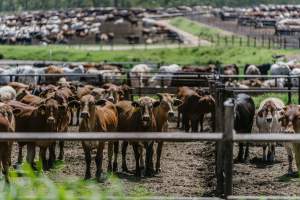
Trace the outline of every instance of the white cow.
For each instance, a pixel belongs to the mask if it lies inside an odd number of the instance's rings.
[[[182,70],[182,67],[181,67],[176,64],[172,64],[174,65],[165,66],[161,66],[158,73],[153,76],[149,81],[149,85],[152,87],[160,87],[162,83],[164,87],[167,87],[171,85],[172,78],[174,73],[175,73]]]
[[[270,74],[273,75],[289,75],[290,71],[291,71],[289,66],[288,63],[281,62],[277,62],[277,63],[272,65],[270,69]]]
[[[138,64],[140,65],[135,65],[130,71],[131,86],[134,87],[145,87],[143,86],[148,85],[148,81],[150,76],[151,69],[148,65],[144,64]]]
[[[10,86],[2,86],[4,87],[0,87],[0,101],[3,102],[11,100],[15,100],[16,96],[16,90]]]
[[[285,105],[284,105],[283,101],[277,98],[268,98],[266,99],[260,103],[260,106],[257,113],[256,120],[256,124],[259,130],[259,133],[277,133],[281,131],[281,125],[279,121],[281,117],[281,112],[283,109]],[[263,147],[263,160],[273,162],[275,158],[275,144],[273,143],[271,144],[264,144]],[[268,154],[266,157],[266,149],[268,146]]]
[[[292,75],[298,75],[299,77],[300,73],[300,68],[294,68],[290,73],[290,75],[294,76]],[[291,80],[292,84],[294,87],[298,87],[299,83],[298,78],[292,78]]]

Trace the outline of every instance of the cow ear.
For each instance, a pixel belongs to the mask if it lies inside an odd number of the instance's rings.
[[[76,100],[73,100],[68,103],[68,107],[73,107],[71,108],[77,107],[75,108],[80,108],[81,104],[80,106],[80,101]]]
[[[101,99],[97,101],[96,100],[95,105],[101,106],[104,106],[106,104],[107,100],[103,99]]]
[[[260,117],[263,117],[263,110],[260,110],[258,113],[259,118]]]
[[[162,100],[163,96],[161,93],[157,93],[158,98],[159,96],[160,102]]]
[[[178,99],[174,99],[174,103],[173,104],[174,106],[178,106],[184,103],[182,101]]]
[[[160,105],[160,101],[155,101],[153,104],[153,106],[154,108],[159,106]]]
[[[133,101],[131,105],[133,105],[131,106],[138,108],[136,107],[140,107],[140,104],[138,102],[134,101]]]

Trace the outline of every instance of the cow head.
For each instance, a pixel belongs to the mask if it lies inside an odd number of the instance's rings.
[[[292,134],[300,131],[300,107],[297,105],[290,105],[286,107],[281,111],[281,116],[279,120],[281,123],[282,128],[284,133],[288,133]]]
[[[3,103],[0,103],[0,131],[6,131],[13,132],[15,129],[15,121],[12,108],[9,106]]]
[[[55,99],[51,98],[50,98],[48,99],[47,99],[39,105],[38,109],[38,113],[41,117],[45,118],[47,127],[51,131],[57,131],[57,126],[59,115],[59,104]]]
[[[277,116],[276,115],[278,114],[278,110],[275,104],[271,101],[267,101],[262,108],[258,113],[258,115],[261,119],[262,117],[264,121],[268,126],[270,128],[276,119]]]
[[[159,106],[160,104],[160,102],[158,101],[156,101],[149,97],[143,97],[136,101],[132,102],[132,106],[133,106],[138,109],[140,115],[140,119],[144,128],[149,128],[152,124],[154,119],[153,114],[153,108]]]
[[[170,94],[166,93],[158,93],[157,96],[159,97],[160,107],[162,110],[168,114],[168,120],[173,120],[175,116],[174,107],[174,106],[178,106],[182,104],[182,101],[174,97],[175,95]]]
[[[87,95],[83,96],[80,100],[81,113],[80,117],[84,120],[86,120],[90,119],[91,115],[95,112],[95,108],[96,104],[95,97],[91,95]]]

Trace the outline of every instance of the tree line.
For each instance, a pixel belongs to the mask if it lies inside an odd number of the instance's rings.
[[[183,5],[197,5],[228,6],[250,6],[262,3],[267,4],[300,4],[300,0],[237,0],[0,0],[0,11],[12,11],[35,10],[63,9],[71,8],[96,7],[106,7],[110,6],[123,7],[127,8],[130,7],[160,7],[158,6],[169,7]]]

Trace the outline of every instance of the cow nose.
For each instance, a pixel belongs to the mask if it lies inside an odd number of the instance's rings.
[[[110,98],[109,96],[107,100],[111,102],[114,102],[114,97],[110,96]]]
[[[82,112],[81,114],[81,118],[82,118],[86,119],[90,117],[89,113],[87,112]]]
[[[145,121],[150,121],[150,116],[143,116],[142,120]]]
[[[272,121],[272,118],[268,118],[265,120],[269,123],[273,122]]]
[[[173,119],[175,115],[174,112],[168,112],[168,117],[172,119],[172,117]]]
[[[49,117],[47,120],[47,121],[49,124],[53,124],[55,122],[55,118],[53,117]]]

